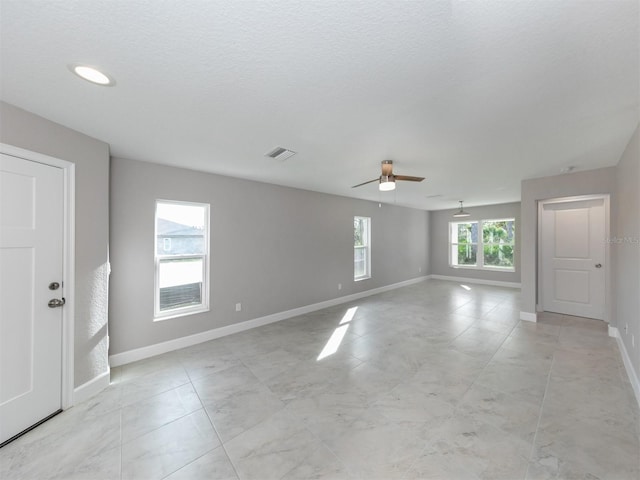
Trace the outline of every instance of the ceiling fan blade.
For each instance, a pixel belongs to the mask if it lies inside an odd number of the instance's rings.
[[[395,179],[397,180],[406,181],[420,182],[424,180],[426,178],[424,177],[411,176],[401,175],[395,175]]]
[[[362,186],[370,183],[377,182],[381,179],[378,178],[375,178],[375,179],[368,181],[362,183],[357,185],[352,186],[351,188],[354,188]]]

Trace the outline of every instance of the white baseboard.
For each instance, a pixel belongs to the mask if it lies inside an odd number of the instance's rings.
[[[488,280],[471,278],[453,276],[449,276],[432,274],[428,278],[439,280],[461,282],[479,284],[512,288],[521,288],[521,283],[513,282],[509,282]]]
[[[172,351],[262,326],[329,307],[345,303],[362,298],[384,292],[421,282],[427,280],[429,276],[423,276],[397,283],[309,305],[222,327],[191,335],[116,354],[109,356],[109,362],[111,367],[119,366]]]
[[[520,311],[520,319],[524,321],[535,322],[537,322],[537,313],[533,312],[533,313],[530,312]]]
[[[94,396],[110,385],[110,368],[107,371],[90,380],[82,385],[74,389],[73,401],[73,405],[75,405]]]
[[[637,372],[635,372],[634,368],[618,329],[609,325],[608,328],[608,335],[616,339],[623,361],[627,374],[639,406],[640,406],[640,381]]]

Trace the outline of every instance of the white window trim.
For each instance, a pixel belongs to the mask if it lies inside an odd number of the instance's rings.
[[[353,220],[360,218],[366,220],[367,229],[366,236],[367,241],[367,245],[359,246],[353,245],[354,251],[354,282],[357,282],[369,279],[372,277],[371,255],[371,217],[360,216],[356,215]],[[355,276],[355,248],[362,248],[366,249],[366,270],[364,275],[359,276]]]
[[[161,321],[170,319],[209,311],[210,271],[210,244],[209,240],[210,236],[210,205],[205,203],[191,202],[161,199],[157,199],[155,204],[154,217],[154,235],[153,239],[154,265],[154,321]],[[205,231],[204,245],[205,249],[205,253],[200,255],[158,255],[157,250],[157,207],[159,203],[166,203],[179,205],[205,207],[205,219],[204,223]],[[162,312],[160,308],[159,270],[160,260],[167,258],[203,258],[203,273],[202,304],[191,306],[173,309]]]
[[[501,272],[508,273],[512,273],[516,271],[515,266],[515,252],[514,255],[514,267],[504,267],[484,265],[484,245],[482,233],[483,231],[483,223],[488,222],[513,221],[515,226],[515,218],[507,217],[505,218],[499,218],[495,219],[491,218],[478,220],[456,221],[449,222],[449,240],[448,244],[449,256],[449,264],[450,268],[459,269],[480,270]],[[452,225],[463,224],[478,223],[478,242],[471,245],[477,245],[476,265],[457,265],[453,263],[453,245],[459,245],[459,243],[454,243],[452,237]],[[513,243],[506,244],[513,246],[515,251],[516,242],[514,237]]]

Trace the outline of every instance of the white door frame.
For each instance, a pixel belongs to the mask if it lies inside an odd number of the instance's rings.
[[[605,233],[606,239],[609,239],[611,234],[610,223],[610,194],[595,194],[588,195],[552,198],[538,201],[537,238],[537,301],[536,310],[539,312],[543,311],[544,304],[542,282],[543,282],[542,255],[542,214],[544,205],[549,204],[576,202],[588,200],[604,200],[605,228]],[[605,240],[605,292],[604,321],[610,324],[611,318],[611,268],[610,243]]]
[[[0,142],[0,153],[62,169],[64,181],[63,202],[64,215],[63,236],[63,290],[66,301],[65,305],[62,309],[62,365],[61,406],[63,410],[73,406],[74,390],[74,324],[75,318],[74,314],[75,294],[75,164],[71,162],[6,144]]]

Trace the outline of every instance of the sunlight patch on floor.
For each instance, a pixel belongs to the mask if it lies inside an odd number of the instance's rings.
[[[356,313],[358,306],[349,308],[341,320],[339,326],[334,331],[318,357],[317,358],[317,362],[337,352],[338,349],[349,327],[350,323]]]

